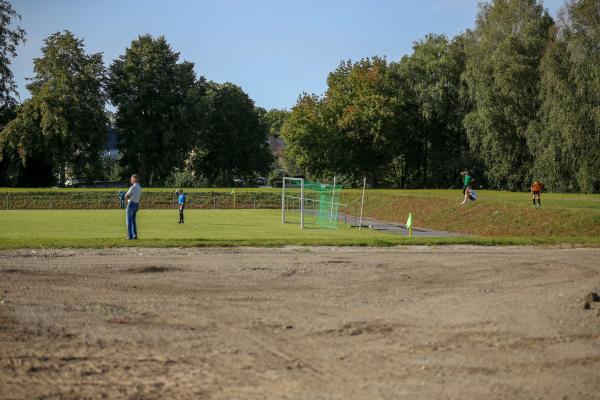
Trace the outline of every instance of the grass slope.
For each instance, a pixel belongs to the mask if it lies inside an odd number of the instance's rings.
[[[428,228],[496,238],[521,237],[553,237],[568,238],[585,237],[592,241],[597,241],[600,236],[600,195],[564,194],[547,193],[542,195],[542,208],[533,207],[529,193],[520,193],[478,190],[479,200],[461,206],[462,194],[461,190],[372,190],[367,192],[365,215],[384,221],[406,222],[407,214],[412,211],[414,225]],[[341,199],[355,206],[360,203],[355,190],[344,191]]]

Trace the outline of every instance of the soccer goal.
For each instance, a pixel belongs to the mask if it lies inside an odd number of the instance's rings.
[[[333,184],[326,184],[314,181],[308,181],[301,178],[284,177],[282,184],[282,196],[281,200],[282,216],[282,223],[299,223],[300,228],[304,228],[307,224],[314,224],[319,227],[326,228],[336,228],[340,219],[339,212],[340,206],[347,207],[347,205],[339,203],[339,198],[342,185],[335,182],[335,177]]]

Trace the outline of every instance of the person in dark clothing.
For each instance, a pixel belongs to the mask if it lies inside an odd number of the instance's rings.
[[[125,192],[121,190],[117,194],[118,197],[120,202],[120,208],[123,209],[125,208]]]
[[[184,223],[184,211],[186,199],[186,195],[184,193],[182,189],[179,189],[177,193],[179,194],[178,198],[179,218],[179,223]]]

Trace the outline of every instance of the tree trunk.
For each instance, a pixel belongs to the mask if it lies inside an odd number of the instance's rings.
[[[406,183],[408,167],[408,161],[407,157],[404,157],[403,162],[403,166],[401,178],[401,187],[402,189],[406,189]]]
[[[59,185],[64,187],[65,185],[66,187],[66,167],[64,161],[62,164],[61,162],[59,173]]]
[[[427,188],[427,184],[428,160],[428,142],[426,141],[424,146],[423,153],[423,188]]]

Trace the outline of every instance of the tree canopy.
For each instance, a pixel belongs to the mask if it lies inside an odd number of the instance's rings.
[[[19,26],[11,27],[16,19],[20,20],[21,18],[13,8],[9,2],[5,0],[0,0],[0,119],[5,111],[11,109],[16,105],[16,101],[13,96],[17,94],[16,87],[12,71],[10,68],[11,63],[11,59],[17,56],[17,46],[25,41],[25,30]],[[4,121],[0,121],[0,126],[4,125]]]
[[[58,177],[61,184],[65,184],[66,174],[78,177],[93,177],[97,172],[100,161],[100,154],[105,145],[107,121],[104,111],[106,97],[102,87],[105,71],[100,53],[85,54],[83,41],[78,39],[69,31],[55,33],[45,39],[41,57],[34,59],[34,76],[27,87],[32,95],[17,111],[15,119],[10,122],[0,136],[0,154],[8,152],[11,159],[15,159],[16,154],[25,168],[29,160],[42,160],[41,164],[49,166],[51,171]]]
[[[186,152],[199,127],[201,113],[197,110],[205,85],[204,79],[197,79],[194,70],[194,65],[189,62],[179,62],[179,53],[174,52],[164,37],[153,38],[149,35],[143,35],[134,40],[124,54],[114,61],[110,68],[107,89],[112,104],[117,108],[116,117],[117,136],[122,157],[121,164],[128,173],[136,171],[148,185],[159,184],[165,180],[174,168],[182,167]]]
[[[267,140],[267,129],[261,120],[260,115],[253,102],[245,92],[239,87],[230,83],[218,84],[212,82],[208,85],[204,103],[206,108],[203,126],[188,159],[188,164],[196,175],[205,179],[212,184],[230,184],[234,178],[249,178],[257,174],[266,174],[270,166],[272,159]]]
[[[540,76],[540,63],[549,40],[553,21],[537,0],[497,0],[490,3],[481,4],[469,46],[465,71],[465,79],[474,108],[466,116],[464,122],[472,152],[482,160],[487,178],[493,187],[513,190],[520,190],[529,187],[533,157],[527,143],[529,126],[535,119],[539,108]]]
[[[554,36],[542,60],[541,69],[541,89],[540,98],[541,104],[537,118],[531,128],[529,144],[535,156],[533,172],[555,190],[568,191],[600,192],[600,46],[600,7],[597,1],[585,0],[577,2],[571,2],[564,8],[558,24],[554,29]]]
[[[320,177],[343,174],[355,179],[360,176],[367,176],[371,183],[395,187],[451,187],[458,184],[458,172],[465,168],[475,170],[476,182],[498,189],[527,190],[533,179],[543,180],[549,190],[600,192],[600,136],[600,68],[600,8],[596,0],[572,0],[566,3],[558,24],[551,18],[539,0],[494,0],[480,3],[475,28],[449,39],[442,35],[430,34],[414,43],[413,52],[394,63],[378,57],[344,62],[328,76],[326,92],[322,95],[302,95],[294,107],[282,130],[287,146],[285,156],[289,168],[296,168],[306,175]]]
[[[380,56],[343,61],[327,75],[324,93],[302,93],[292,109],[261,109],[237,84],[209,82],[161,36],[141,35],[105,71],[100,54],[85,54],[83,42],[67,31],[46,38],[41,57],[34,60],[35,75],[27,87],[33,96],[18,106],[10,62],[26,33],[14,23],[20,17],[6,0],[0,0],[0,124],[10,121],[0,135],[0,184],[21,185],[31,182],[51,182],[57,177],[64,183],[66,175],[94,179],[104,167],[104,176],[139,174],[146,185],[157,186],[169,182],[187,182],[191,184],[228,185],[236,178],[249,180],[279,167],[278,172],[327,180],[337,175],[348,186],[367,178],[372,186],[407,188],[448,188],[460,185],[459,171],[470,169],[478,185],[505,190],[528,190],[532,180],[542,180],[548,190],[599,193],[600,187],[600,8],[598,0],[567,0],[556,21],[550,17],[541,0],[490,0],[479,3],[475,26],[451,38],[434,32],[414,41],[411,53],[393,61]],[[114,124],[121,156],[117,164],[100,160],[107,134],[106,101],[116,108]],[[277,138],[277,149],[284,141],[284,154],[275,164],[267,142],[270,136]]]

